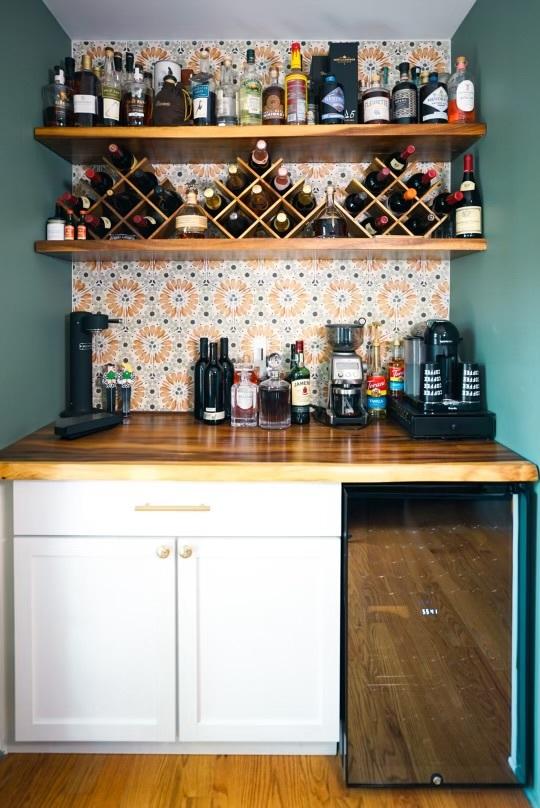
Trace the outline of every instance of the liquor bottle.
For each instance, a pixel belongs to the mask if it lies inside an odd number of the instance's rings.
[[[225,215],[221,221],[224,227],[230,232],[233,237],[237,238],[248,228],[251,223],[247,216],[240,210],[234,210]]]
[[[230,59],[225,59],[222,64],[220,80],[216,90],[216,120],[218,126],[229,126],[238,124],[237,107],[237,92],[233,77],[232,63]]]
[[[207,233],[208,221],[203,209],[197,204],[197,192],[193,189],[189,189],[186,196],[186,200],[178,210],[175,221],[175,231],[174,238],[178,239],[191,238],[205,238]]]
[[[404,391],[404,363],[402,341],[397,337],[393,342],[391,358],[388,363],[388,395],[392,398],[402,398]]]
[[[392,92],[392,121],[398,124],[412,124],[417,122],[418,118],[418,92],[415,82],[410,79],[409,62],[402,62],[397,66],[401,76],[396,83]]]
[[[151,100],[144,79],[143,68],[139,65],[135,65],[134,71],[131,80],[126,83],[125,90],[125,113],[127,126],[142,126],[151,124]]]
[[[221,337],[219,345],[219,363],[222,369],[223,375],[224,397],[224,402],[225,416],[226,420],[230,420],[231,414],[231,390],[234,379],[234,366],[229,357],[229,341],[227,337]]]
[[[389,168],[384,168],[380,169],[376,169],[367,174],[363,183],[366,188],[375,196],[381,193],[387,185],[388,186],[392,181],[392,176]]]
[[[308,368],[304,364],[304,348],[303,341],[296,341],[295,349],[296,359],[296,366],[290,371],[291,397],[291,424],[307,424],[310,420],[310,373]]]
[[[272,178],[272,185],[277,192],[281,195],[285,194],[291,186],[291,180],[287,170],[285,166],[280,166],[277,171],[276,175]]]
[[[398,214],[404,213],[411,208],[417,196],[417,191],[413,188],[409,188],[404,191],[396,191],[388,197],[388,207],[394,212]]]
[[[103,72],[101,66],[95,64],[92,69],[92,70],[98,82],[97,87],[97,107],[98,111],[97,118],[97,125],[101,126],[103,123],[103,106],[102,83],[102,78]]]
[[[299,211],[302,216],[307,216],[316,206],[316,200],[311,185],[305,183],[295,195],[292,201],[293,206]]]
[[[266,429],[285,429],[291,425],[290,390],[290,383],[280,378],[281,355],[274,353],[269,355],[267,359],[268,371],[268,378],[261,382],[259,386],[259,427]]]
[[[419,119],[421,123],[448,123],[448,94],[446,84],[439,80],[439,74],[434,71],[429,74],[429,83],[421,87],[419,96]]]
[[[290,363],[289,372],[286,377],[286,379],[290,384],[291,380],[291,376],[295,368],[297,363],[296,348],[296,342],[291,342],[290,347]]]
[[[420,80],[421,68],[418,66],[412,66],[411,69],[411,79],[415,84],[418,90],[420,87]]]
[[[108,46],[105,50],[105,58],[102,85],[103,109],[103,115],[102,122],[104,126],[117,126],[120,122],[120,108],[122,92],[120,77],[116,69],[114,61],[114,49]]]
[[[122,216],[127,215],[139,202],[139,197],[135,192],[128,189],[116,192],[110,189],[106,193],[106,201],[115,208],[116,211]]]
[[[240,125],[258,125],[262,123],[262,84],[258,77],[255,62],[255,51],[252,49],[248,49],[246,55],[246,61],[240,83],[238,94],[239,118]]]
[[[127,125],[126,103],[127,93],[127,88],[130,84],[133,78],[134,70],[134,54],[128,51],[125,55],[125,69],[122,76],[122,94],[120,115],[122,124]]]
[[[233,163],[228,166],[228,175],[225,183],[227,187],[233,194],[238,195],[246,188],[248,182],[245,176],[241,173],[237,164]]]
[[[123,70],[123,57],[121,51],[114,51],[113,58],[115,69],[117,73],[120,80],[121,86],[124,79]]]
[[[153,172],[138,169],[130,176],[130,180],[144,195],[149,196],[158,184],[158,180],[156,176]]]
[[[342,85],[338,83],[334,75],[330,74],[324,77],[324,81],[321,87],[321,94],[319,104],[319,120],[321,124],[340,124],[344,123],[345,97]]]
[[[302,70],[302,66],[301,47],[299,42],[293,42],[291,46],[291,62],[289,71],[285,78],[285,103],[287,124],[307,124],[307,116],[308,100],[307,96],[308,80],[307,76]]]
[[[98,125],[99,120],[98,115],[98,96],[100,93],[100,86],[99,81],[94,74],[91,68],[91,58],[86,54],[82,56],[81,65],[81,69],[75,73],[74,80],[73,109],[73,120],[74,126],[82,127],[86,127]]]
[[[315,236],[323,238],[342,238],[347,237],[347,225],[344,218],[336,207],[334,201],[334,188],[332,184],[329,184],[326,189],[326,203],[324,209],[315,220],[314,227]]]
[[[132,217],[131,222],[137,230],[144,238],[148,238],[158,227],[158,222],[153,216],[136,214]]]
[[[60,199],[64,206],[70,209],[78,216],[80,216],[92,206],[93,200],[84,195],[76,196],[68,192],[66,192],[61,195]]]
[[[250,208],[258,215],[267,210],[270,205],[271,201],[268,195],[261,185],[258,184],[252,187],[247,203]]]
[[[285,123],[285,91],[279,82],[279,69],[276,67],[271,67],[269,72],[270,76],[269,84],[263,89],[262,100],[262,123],[265,125],[281,125]]]
[[[380,343],[378,333],[378,328],[374,326],[375,334],[372,344],[372,357],[367,378],[367,408],[369,416],[373,420],[380,420],[386,418],[387,400],[387,379],[381,362],[380,353]]]
[[[398,176],[404,171],[407,166],[408,161],[415,152],[416,150],[415,145],[409,144],[403,151],[390,154],[385,160],[385,164],[394,174]]]
[[[389,217],[385,215],[380,215],[378,216],[370,216],[360,222],[361,224],[368,233],[372,236],[381,235],[389,227],[390,223]]]
[[[364,91],[362,100],[363,120],[364,124],[381,124],[390,122],[390,94],[388,89],[381,86],[381,81],[379,73],[374,73],[372,77],[372,85]]]
[[[218,347],[216,341],[210,344],[210,354],[209,361],[204,370],[203,395],[204,406],[203,411],[203,423],[210,425],[216,425],[225,422],[224,385],[223,370],[217,359],[217,351]]]
[[[419,236],[423,235],[432,228],[436,221],[436,216],[432,213],[427,213],[425,210],[407,219],[404,223],[414,236]]]
[[[65,77],[65,82],[67,87],[73,92],[74,85],[75,67],[75,59],[72,57],[67,57],[64,59]]]
[[[158,207],[166,217],[171,216],[183,203],[182,197],[177,193],[168,189],[158,185],[154,190],[155,200],[154,200]]]
[[[344,206],[351,215],[355,216],[363,210],[369,203],[371,199],[365,192],[352,192],[344,199]]]
[[[455,122],[466,122],[468,123],[476,121],[475,98],[475,88],[467,67],[467,59],[462,56],[458,56],[456,60],[456,71],[451,77],[448,83],[448,121],[452,123]]]
[[[258,389],[256,384],[252,381],[251,376],[252,368],[248,366],[243,366],[240,370],[240,379],[231,387],[231,427],[253,427],[257,426],[258,418]]]
[[[204,412],[204,379],[205,371],[209,361],[209,342],[207,337],[200,337],[199,357],[194,367],[194,415],[195,419],[202,421]]]
[[[252,151],[249,158],[249,165],[257,174],[261,175],[270,167],[271,163],[266,141],[261,139],[257,141],[255,148]]]
[[[463,194],[463,198],[459,203],[456,209],[455,225],[456,237],[461,238],[478,238],[482,236],[482,204],[480,194],[477,188],[474,172],[474,159],[472,154],[466,154],[464,157],[464,172],[460,190]]]
[[[44,87],[42,92],[43,102],[43,118],[44,126],[49,127],[60,127],[71,126],[73,123],[73,94],[71,89],[67,84],[64,72],[59,66],[55,66],[53,74],[53,81]]]
[[[108,234],[112,225],[111,221],[108,217],[102,216],[97,217],[91,214],[85,214],[83,218],[84,224],[99,238],[105,238]]]
[[[273,220],[271,224],[272,229],[281,236],[285,235],[291,230],[292,224],[290,218],[285,211],[280,211]]]
[[[434,169],[429,169],[424,172],[417,172],[405,181],[408,188],[416,190],[419,197],[424,195],[430,188],[433,180],[437,177],[437,171]]]
[[[193,74],[191,78],[191,94],[193,106],[193,124],[199,126],[215,125],[216,121],[216,99],[214,78],[210,72],[210,57],[208,51],[204,50],[200,52],[199,68],[198,72]]]
[[[107,156],[111,163],[122,173],[128,173],[135,165],[137,161],[134,155],[125,148],[113,143],[108,146],[108,151]]]
[[[450,214],[455,208],[455,206],[463,200],[464,196],[460,190],[452,193],[448,192],[443,192],[437,195],[433,200],[431,204],[431,208],[436,214],[441,215]]]
[[[64,226],[64,240],[75,240],[75,227],[74,212],[69,207],[66,211]]]
[[[98,194],[102,195],[113,186],[114,182],[110,175],[102,171],[97,171],[91,168],[85,169],[85,175],[92,187]]]
[[[222,196],[217,193],[213,187],[207,187],[203,193],[205,209],[213,216],[215,216],[222,210],[226,203]]]

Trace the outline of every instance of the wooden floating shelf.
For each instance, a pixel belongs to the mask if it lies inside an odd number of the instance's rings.
[[[374,238],[317,239],[313,238],[280,239],[268,238],[247,238],[239,240],[215,239],[166,239],[119,241],[96,240],[76,241],[36,241],[35,252],[66,260],[90,261],[99,259],[107,261],[160,260],[206,260],[288,259],[332,258],[339,259],[348,259],[372,257],[401,258],[452,259],[486,250],[487,246],[485,239],[430,239],[406,236],[379,236]]]
[[[375,156],[388,154],[409,143],[416,145],[416,160],[449,161],[460,155],[486,134],[486,125],[482,123],[473,124],[351,125],[208,127],[152,127],[36,128],[33,133],[38,141],[69,162],[76,164],[100,163],[108,144],[114,142],[125,146],[137,155],[141,150],[153,163],[226,163],[234,161],[239,153],[248,153],[256,139],[265,138],[273,154],[291,162],[328,163],[369,161]]]

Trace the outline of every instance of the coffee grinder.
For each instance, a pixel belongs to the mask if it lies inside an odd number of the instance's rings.
[[[315,408],[315,417],[324,423],[334,426],[367,426],[368,417],[363,398],[363,388],[364,370],[362,360],[355,350],[362,345],[365,319],[359,322],[350,324],[330,324],[326,326],[330,343],[333,349],[329,364],[329,376],[328,399],[326,408]]]
[[[93,334],[108,328],[111,323],[120,323],[121,319],[113,319],[102,313],[72,312],[67,318],[67,400],[66,407],[55,424],[55,434],[65,438],[72,439],[96,431],[103,430],[122,423],[122,416],[105,412],[92,407],[92,387],[93,383],[92,364],[92,340]]]

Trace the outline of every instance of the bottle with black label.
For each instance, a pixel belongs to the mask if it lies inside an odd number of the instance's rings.
[[[343,86],[337,82],[336,76],[330,74],[326,76],[320,90],[319,113],[319,120],[321,124],[339,124],[344,123],[345,100]]]
[[[482,235],[482,204],[480,194],[477,188],[474,172],[474,159],[472,154],[466,154],[464,157],[464,174],[460,189],[463,194],[463,198],[457,207],[455,223],[456,237],[461,238],[480,238]]]
[[[73,109],[73,120],[74,126],[82,127],[95,126],[99,124],[98,109],[98,98],[101,94],[101,88],[99,80],[92,70],[91,57],[86,54],[82,56],[81,69],[75,73],[74,80]]]
[[[381,79],[379,73],[374,73],[372,77],[372,83],[370,88],[364,90],[362,99],[363,121],[366,124],[384,124],[390,122],[390,94],[388,89],[381,86]]]
[[[420,123],[448,123],[448,94],[446,85],[439,80],[438,73],[434,71],[429,74],[429,79],[428,83],[421,86],[419,94],[420,96]]]
[[[386,166],[391,169],[395,175],[401,175],[407,166],[408,161],[415,152],[416,150],[414,145],[410,144],[402,152],[393,152],[384,161]]]
[[[209,359],[209,342],[207,337],[200,337],[200,344],[199,357],[194,367],[194,417],[198,420],[203,421],[204,405],[204,375]]]
[[[203,396],[204,404],[202,421],[206,424],[211,425],[217,425],[225,421],[224,384],[224,375],[222,367],[218,362],[218,346],[215,341],[210,344],[210,354],[209,361],[204,371]]]
[[[210,57],[208,51],[203,50],[200,54],[199,71],[191,76],[191,91],[193,106],[193,124],[199,126],[215,125],[216,121],[216,104],[215,83],[213,75],[210,72]]]
[[[411,80],[409,70],[409,62],[403,62],[398,65],[400,74],[400,78],[394,87],[392,94],[392,104],[393,122],[400,124],[411,124],[416,123],[418,119],[417,88],[415,82]]]
[[[231,416],[231,390],[234,380],[234,366],[229,357],[229,342],[227,337],[220,337],[219,363],[223,371],[224,401],[225,417],[228,421]]]

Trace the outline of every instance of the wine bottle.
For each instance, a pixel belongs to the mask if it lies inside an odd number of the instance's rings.
[[[463,200],[464,196],[460,190],[453,193],[447,192],[442,192],[435,197],[431,205],[432,210],[439,215],[449,214],[454,210],[455,206]]]
[[[326,202],[325,207],[316,219],[314,225],[315,236],[322,238],[343,238],[347,237],[347,223],[335,205],[334,198],[334,188],[332,184],[329,184],[326,189]]]
[[[417,191],[413,188],[409,188],[405,191],[397,191],[391,194],[388,199],[388,207],[394,212],[400,214],[404,213],[411,208],[417,196]]]
[[[202,421],[204,412],[204,374],[209,361],[209,342],[207,337],[200,337],[199,357],[194,367],[194,415],[195,419]]]
[[[108,146],[108,158],[113,165],[122,173],[128,173],[133,168],[136,163],[136,159],[132,153],[124,147],[120,147],[119,145],[113,143]]]
[[[95,170],[91,168],[85,169],[85,175],[94,189],[98,194],[102,195],[113,186],[114,182],[111,176],[104,172]]]
[[[267,144],[265,140],[261,139],[257,141],[256,146],[252,151],[249,158],[249,165],[257,174],[262,175],[270,166],[270,156],[267,148]]]
[[[402,124],[409,124],[416,123],[418,119],[417,109],[418,107],[417,89],[416,84],[410,79],[409,62],[403,62],[398,65],[400,76],[394,87],[392,94],[392,118],[395,123]]]
[[[258,215],[267,210],[270,204],[270,199],[268,195],[261,185],[257,184],[251,189],[248,201],[248,206]]]
[[[83,195],[81,196],[76,196],[68,192],[61,195],[60,200],[64,206],[69,208],[78,216],[80,216],[92,206],[93,202],[89,197]]]
[[[371,199],[368,195],[363,192],[352,192],[344,199],[344,207],[354,216],[361,212],[369,203]]]
[[[405,169],[409,160],[416,150],[415,146],[411,144],[406,147],[402,152],[392,152],[384,161],[386,166],[396,175],[400,175]]]
[[[173,191],[158,185],[154,190],[156,204],[165,216],[169,217],[181,206],[183,201],[180,195]]]
[[[474,172],[474,159],[472,154],[466,154],[464,157],[464,172],[460,190],[463,194],[463,199],[460,201],[456,210],[456,237],[461,238],[478,238],[482,236],[482,204],[480,194],[477,188]]]
[[[422,196],[430,189],[432,181],[437,177],[437,171],[434,169],[430,169],[424,172],[418,172],[412,175],[405,183],[408,188],[416,190],[419,197]]]
[[[120,192],[115,192],[110,189],[106,192],[106,201],[113,206],[118,213],[122,216],[126,215],[139,203],[139,198],[135,192],[128,189]]]
[[[379,216],[372,216],[368,217],[361,222],[361,224],[364,228],[372,237],[383,233],[388,227],[390,223],[389,217],[385,215],[381,215]]]
[[[305,183],[294,197],[292,201],[294,207],[299,211],[302,216],[307,216],[316,206],[316,201],[311,185]]]
[[[392,176],[389,168],[384,168],[372,171],[365,177],[363,185],[374,195],[376,196],[383,191],[385,187],[389,185],[392,181]]]
[[[149,171],[145,171],[141,169],[138,169],[130,176],[130,180],[141,192],[147,196],[154,190],[158,183],[158,179],[154,173]]]
[[[94,234],[100,238],[105,238],[108,234],[112,225],[111,221],[108,217],[102,216],[97,217],[91,214],[86,214],[83,218],[85,224]]]
[[[117,126],[120,122],[120,110],[122,90],[120,77],[116,69],[114,58],[114,51],[112,47],[107,47],[105,50],[105,59],[102,84],[103,112],[103,125],[108,126]]]
[[[307,424],[310,420],[310,374],[309,370],[304,363],[304,346],[303,341],[298,340],[295,345],[295,350],[296,360],[294,368],[291,369],[289,376],[291,387],[291,424]]]
[[[222,210],[226,203],[222,196],[217,193],[212,187],[208,187],[203,191],[204,202],[204,206],[209,213],[213,216],[215,216]]]
[[[218,362],[218,347],[216,341],[210,344],[210,354],[209,361],[204,370],[203,395],[204,406],[203,409],[203,423],[210,425],[216,425],[225,421],[224,386],[224,375],[222,367]]]
[[[413,235],[423,235],[435,224],[436,218],[434,214],[423,211],[424,212],[416,214],[405,221],[404,223]]]
[[[240,210],[234,210],[227,214],[226,214],[222,222],[225,228],[230,232],[233,237],[237,238],[250,226],[250,221],[246,215]]]
[[[101,93],[100,80],[96,77],[92,70],[91,58],[86,54],[82,56],[81,65],[81,69],[75,73],[74,80],[73,109],[73,120],[74,126],[83,127],[96,126],[99,122],[98,97]]]
[[[226,185],[229,190],[236,195],[240,194],[246,187],[248,183],[246,177],[241,173],[237,164],[233,163],[228,166],[228,173],[226,181]]]
[[[221,337],[219,345],[219,363],[222,369],[223,375],[225,420],[230,420],[231,414],[231,389],[234,382],[234,366],[229,357],[229,341],[227,337]]]
[[[285,211],[280,211],[273,220],[271,225],[273,230],[281,236],[284,236],[290,230],[292,225],[289,217]]]
[[[131,222],[133,225],[144,238],[148,238],[158,226],[157,220],[153,216],[136,214],[132,217]]]
[[[272,182],[273,187],[279,194],[284,195],[291,185],[291,180],[287,170],[283,165],[278,168],[277,174],[273,177]]]

